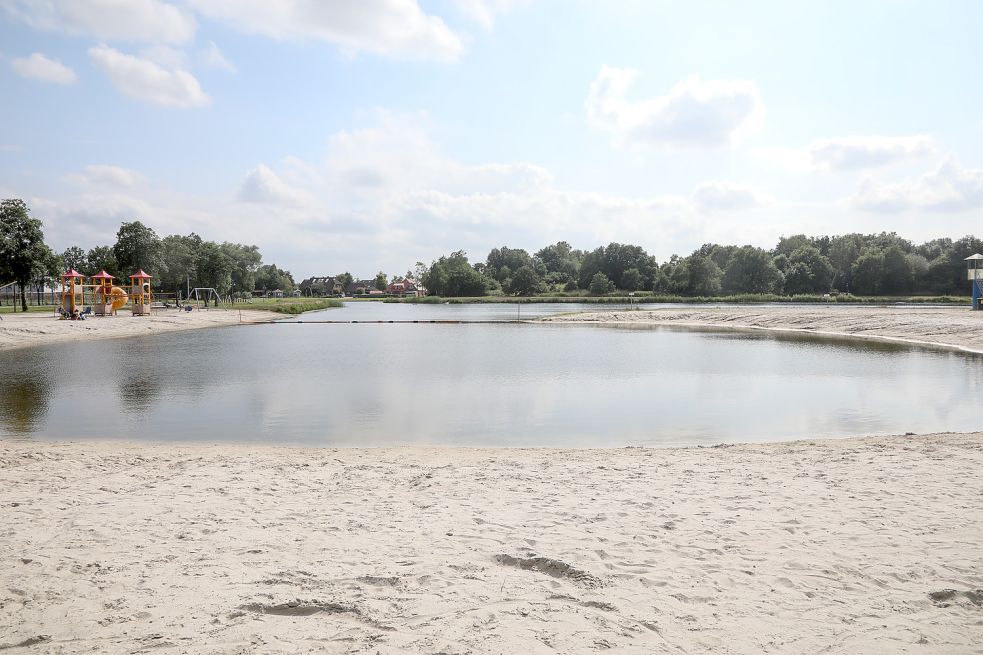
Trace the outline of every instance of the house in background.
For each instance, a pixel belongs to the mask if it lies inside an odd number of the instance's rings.
[[[344,291],[340,280],[335,276],[315,276],[302,281],[298,287],[302,295],[307,296],[330,296],[341,295]]]
[[[387,286],[386,293],[393,296],[410,297],[421,297],[426,296],[427,290],[420,284],[416,281],[410,278],[406,278],[392,282]]]
[[[371,292],[375,290],[375,279],[371,279],[367,280],[354,280],[344,287],[344,294],[347,296],[357,296],[370,295]]]

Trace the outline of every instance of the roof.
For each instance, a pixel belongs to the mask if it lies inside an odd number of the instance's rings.
[[[964,259],[964,261],[979,260],[983,260],[983,254],[978,253]]]
[[[74,269],[70,269],[65,273],[63,273],[61,277],[66,278],[83,278],[84,276],[80,273]]]
[[[92,279],[114,279],[114,276],[108,274],[105,270],[101,270],[100,272],[92,276]]]
[[[136,273],[129,276],[130,278],[145,279],[152,279],[152,276],[146,273],[141,269]]]

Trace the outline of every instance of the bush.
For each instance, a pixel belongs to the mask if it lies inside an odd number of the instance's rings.
[[[591,279],[589,286],[589,292],[593,295],[599,296],[611,293],[615,290],[615,285],[604,273],[598,272]]]

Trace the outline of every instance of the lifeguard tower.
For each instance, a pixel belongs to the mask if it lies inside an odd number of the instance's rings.
[[[92,277],[93,287],[93,313],[98,316],[105,316],[115,314],[117,310],[123,307],[127,301],[127,294],[123,289],[113,285],[114,277],[103,270]]]
[[[83,275],[74,269],[70,269],[61,275],[61,287],[60,318],[73,320],[79,316],[80,308],[84,305],[83,288]]]
[[[968,278],[972,284],[972,306],[973,310],[983,310],[983,255],[977,253],[965,259],[968,266]]]
[[[152,295],[150,281],[153,277],[141,270],[130,276],[131,284],[132,316],[149,316],[151,312]]]

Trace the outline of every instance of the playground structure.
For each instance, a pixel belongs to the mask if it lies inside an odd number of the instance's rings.
[[[113,285],[113,276],[103,270],[92,277],[94,292],[93,313],[97,316],[113,315],[126,304],[128,297],[125,291],[121,288]]]
[[[221,295],[213,288],[203,288],[197,287],[189,290],[187,300],[189,303],[194,302],[196,308],[200,310],[207,307],[209,302],[213,302],[216,306],[223,301]],[[191,307],[190,303],[187,307]]]
[[[131,284],[132,310],[133,316],[141,316],[150,315],[152,300],[151,286],[150,284],[151,276],[140,269],[138,272],[130,276]]]
[[[151,285],[152,276],[141,270],[130,276],[130,290],[129,295],[123,287],[114,285],[114,277],[104,270],[91,277],[92,284],[84,284],[85,276],[72,268],[61,275],[61,290],[59,296],[58,314],[61,319],[74,320],[84,319],[85,315],[91,313],[97,316],[113,316],[129,302],[133,316],[149,316],[154,306],[154,298],[159,295],[152,292]],[[167,305],[158,303],[162,308]]]
[[[977,253],[965,259],[968,267],[968,278],[972,284],[972,310],[983,310],[983,255]]]

